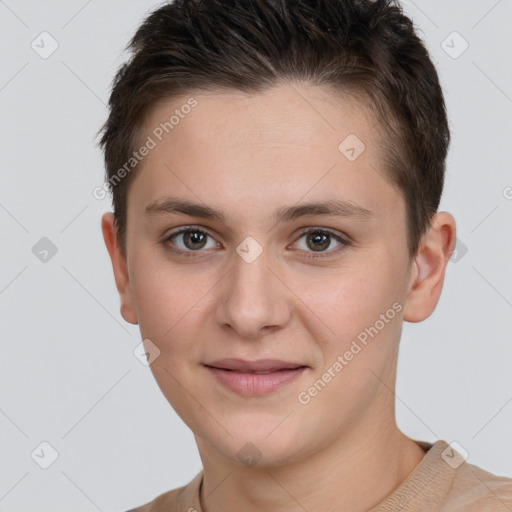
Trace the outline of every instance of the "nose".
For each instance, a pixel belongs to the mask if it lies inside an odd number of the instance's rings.
[[[276,274],[280,274],[271,265],[265,251],[264,251],[256,260],[249,263],[237,254],[234,255],[232,269],[222,281],[223,285],[219,291],[216,309],[216,320],[221,327],[233,329],[241,339],[254,339],[263,334],[283,327],[291,320],[291,303],[288,289]]]

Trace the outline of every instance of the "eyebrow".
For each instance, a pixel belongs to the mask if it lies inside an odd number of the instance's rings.
[[[325,216],[350,217],[365,219],[375,216],[371,211],[350,201],[332,200],[326,201],[305,203],[297,205],[282,207],[275,211],[273,217],[275,222],[280,223],[289,222],[302,217],[321,215]],[[220,210],[210,207],[206,205],[182,199],[167,197],[160,200],[153,201],[145,207],[145,215],[164,214],[170,214],[174,213],[213,220],[225,223],[228,216]]]

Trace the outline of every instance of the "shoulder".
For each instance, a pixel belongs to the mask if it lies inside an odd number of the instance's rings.
[[[408,477],[393,493],[371,510],[371,512],[391,512],[399,509],[405,512],[414,512],[435,510],[441,512],[512,512],[512,479],[496,475],[466,461],[464,456],[443,440],[439,440],[433,444],[415,440],[425,451],[425,457]]]
[[[470,512],[474,511],[483,512],[490,511],[497,512],[502,511],[504,512],[512,510],[512,478],[496,475],[481,468],[475,465],[467,463],[463,463],[457,472],[453,481],[451,491],[449,495],[450,510]]]

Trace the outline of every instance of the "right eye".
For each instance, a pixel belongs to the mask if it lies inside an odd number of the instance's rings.
[[[188,226],[178,229],[165,238],[163,242],[166,247],[172,251],[178,253],[184,253],[203,252],[202,249],[207,249],[218,248],[220,244],[213,239],[206,231],[197,227]],[[212,239],[208,246],[208,238]]]

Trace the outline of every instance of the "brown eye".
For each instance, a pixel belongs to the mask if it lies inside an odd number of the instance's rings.
[[[304,230],[299,237],[296,243],[297,248],[309,254],[305,255],[309,258],[326,257],[339,252],[347,246],[351,245],[351,240],[328,230],[316,228]]]
[[[197,252],[206,249],[214,248],[218,247],[218,244],[206,231],[196,228],[187,227],[171,234],[164,242],[168,246],[172,245],[182,252]]]

